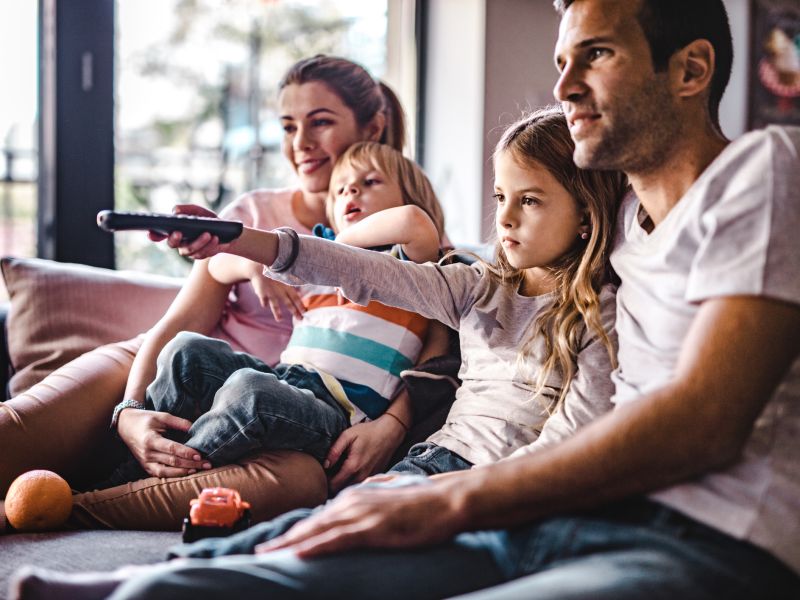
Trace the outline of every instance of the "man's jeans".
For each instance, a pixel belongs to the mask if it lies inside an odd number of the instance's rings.
[[[430,547],[392,550],[358,550],[301,561],[291,550],[248,556],[257,543],[276,537],[313,512],[310,508],[297,510],[228,538],[206,540],[176,548],[172,555],[191,558],[190,562],[166,564],[121,586],[110,598],[183,599],[241,597],[290,598],[414,599],[443,598],[483,589],[467,597],[471,600],[646,600],[655,599],[710,600],[792,599],[800,597],[800,580],[789,569],[758,548],[719,533],[665,507],[637,498],[587,513],[553,518],[510,530],[483,531],[458,535],[452,541]],[[403,476],[389,483],[366,485],[403,486]],[[416,475],[420,485],[426,480]]]
[[[178,440],[197,450],[215,466],[227,465],[255,449],[287,449],[305,451],[323,462],[331,445],[350,424],[344,408],[332,397],[318,375],[297,365],[278,365],[273,369],[254,356],[235,351],[225,342],[193,333],[181,332],[159,354],[157,378],[147,389],[147,408],[167,412],[194,422],[186,437]]]

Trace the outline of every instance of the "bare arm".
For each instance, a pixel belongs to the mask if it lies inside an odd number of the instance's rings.
[[[194,331],[205,334],[209,333],[218,322],[231,286],[217,282],[208,271],[207,261],[195,263],[190,274],[181,290],[165,314],[149,332],[134,361],[124,397],[143,401],[145,388],[155,378],[156,366],[155,361],[162,348],[181,330]]]
[[[578,508],[631,494],[649,492],[727,466],[736,460],[745,445],[755,421],[800,350],[800,307],[764,299],[739,297],[707,301],[701,308],[682,347],[674,383],[643,399],[616,410],[552,449],[505,466],[493,475],[517,481],[514,494],[504,493],[508,506],[493,506],[500,518],[496,525],[532,519],[559,510]],[[479,500],[469,518],[479,528],[492,519],[485,512],[484,501]],[[526,478],[535,472],[539,481],[535,486]]]
[[[149,332],[133,363],[124,396],[144,402],[146,388],[156,376],[156,358],[164,346],[179,332],[185,330],[208,334],[219,320],[230,286],[218,282],[209,274],[206,260],[195,264],[186,282],[167,312]],[[189,430],[190,422],[165,413],[125,409],[120,414],[118,424],[119,435],[150,474],[161,476],[178,476],[187,474],[190,470],[202,468],[203,462],[193,449],[165,438],[160,434],[167,429]]]
[[[400,244],[405,254],[414,262],[437,261],[440,245],[439,235],[433,222],[423,209],[415,205],[405,205],[400,207],[390,208],[370,215],[339,233],[336,238],[339,242],[363,248],[367,248],[391,244]]]
[[[180,232],[174,232],[167,238],[167,242],[170,247],[178,250],[179,254],[198,260],[208,258],[223,253],[232,254],[263,265],[271,265],[277,257],[278,245],[278,236],[270,231],[256,229],[244,226],[241,236],[227,244],[220,244],[217,238],[208,233],[204,233],[188,244],[182,244]],[[203,216],[208,216],[204,211]],[[159,240],[151,235],[154,240]]]
[[[219,254],[208,260],[208,270],[211,276],[218,282],[231,285],[239,282],[248,281],[256,274],[260,274],[264,267],[259,263],[230,254]]]
[[[359,490],[346,493],[328,509],[301,523],[267,549],[293,545],[300,554],[309,555],[362,546],[411,546],[442,541],[461,531],[515,525],[566,510],[584,508],[632,494],[648,492],[727,466],[738,458],[757,418],[800,350],[800,307],[762,298],[734,297],[707,301],[702,305],[683,345],[673,383],[650,395],[603,416],[559,445],[515,459],[439,479],[427,486],[410,490]]]

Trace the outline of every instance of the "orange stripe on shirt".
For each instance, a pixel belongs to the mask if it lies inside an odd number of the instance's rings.
[[[366,307],[349,301],[340,294],[315,294],[304,297],[302,301],[307,310],[336,306],[369,314],[407,329],[423,341],[429,325],[429,320],[413,312],[398,308],[384,305],[376,301],[371,301]]]

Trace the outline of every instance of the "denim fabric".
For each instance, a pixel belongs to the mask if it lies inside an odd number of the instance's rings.
[[[470,469],[473,465],[468,461],[444,447],[430,442],[422,442],[413,445],[409,450],[407,455],[390,469],[388,473],[413,473],[423,475],[433,475],[447,472]]]
[[[433,600],[501,583],[504,579],[491,554],[473,535],[467,534],[451,542],[422,550],[383,551],[370,549],[305,561],[298,559],[291,550],[253,556],[252,552],[256,545],[283,533],[296,523],[322,507],[315,509],[299,509],[230,537],[204,540],[171,548],[169,558],[179,557],[185,560],[154,567],[149,573],[132,579],[118,588],[111,599],[141,599],[254,598],[285,599],[330,598],[400,600]],[[425,476],[403,474],[391,481],[361,483],[359,487],[393,488],[431,484]]]
[[[481,589],[462,598],[472,600],[623,600],[666,599],[699,600],[767,598],[781,600],[800,597],[800,579],[773,557],[745,542],[732,539],[664,507],[640,498],[576,516],[551,518],[534,525],[510,530],[463,533],[450,542],[430,547],[401,550],[360,550],[302,561],[289,550],[254,556],[222,556],[200,552],[199,543],[177,556],[218,556],[210,559],[168,564],[118,587],[112,599],[265,597],[272,598],[445,598]],[[259,525],[259,535],[245,531],[228,550],[247,553],[246,535],[250,547],[283,531],[312,511],[291,512],[271,523]],[[205,542],[222,548],[223,541]]]
[[[507,531],[486,532],[485,545],[492,548],[499,565],[510,578],[521,578],[497,588],[464,596],[470,600],[562,600],[585,599],[600,600],[653,599],[712,600],[723,598],[730,600],[760,598],[781,599],[800,598],[800,578],[776,559],[753,545],[732,538],[654,502],[639,498],[612,504],[606,508],[580,515],[552,518],[538,524]]]
[[[345,411],[331,395],[318,375],[298,365],[277,365],[274,369],[251,355],[234,351],[226,342],[183,331],[165,347],[158,359],[158,375],[147,391],[147,408],[167,412],[193,421],[193,425],[182,442],[197,450],[215,466],[229,464],[249,452],[259,449],[288,449],[304,451],[323,462],[332,443],[350,424]]]
[[[120,585],[109,598],[113,600],[199,600],[249,598],[310,600],[322,598],[356,600],[436,600],[503,582],[501,574],[487,550],[455,542],[426,548],[424,552],[365,550],[352,551],[344,555],[330,555],[303,561],[291,549],[256,555],[234,555],[208,559],[186,559],[164,563]]]
[[[303,508],[292,510],[269,521],[256,524],[243,531],[227,537],[215,537],[203,539],[192,543],[180,544],[170,548],[167,555],[169,559],[180,557],[185,558],[210,558],[238,554],[253,554],[255,547],[259,544],[272,539],[288,531],[293,525],[309,516],[323,507],[321,506],[315,509]]]

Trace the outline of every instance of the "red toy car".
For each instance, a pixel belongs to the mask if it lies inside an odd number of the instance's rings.
[[[216,487],[203,489],[197,498],[190,501],[190,516],[183,521],[183,542],[191,542],[208,537],[222,537],[246,529],[250,524],[250,504],[241,500],[239,492],[233,489]]]

